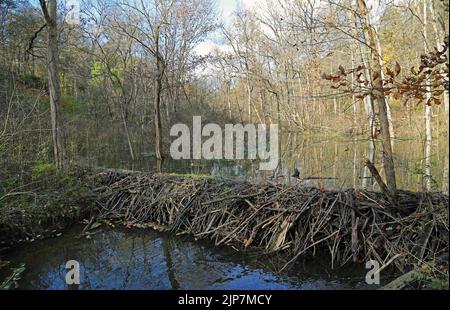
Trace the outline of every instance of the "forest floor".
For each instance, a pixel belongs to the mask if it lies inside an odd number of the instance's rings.
[[[33,242],[40,239],[59,236],[66,228],[82,221],[86,224],[85,233],[100,225],[123,225],[127,227],[150,228],[212,240],[217,245],[228,245],[243,250],[250,247],[260,249],[267,253],[286,253],[286,263],[280,267],[280,272],[288,269],[302,255],[314,255],[320,251],[329,254],[331,265],[336,267],[351,262],[363,263],[371,259],[378,260],[382,269],[389,268],[406,274],[412,270],[420,269],[408,283],[416,282],[415,287],[448,288],[448,195],[437,193],[422,193],[399,191],[397,201],[404,213],[391,205],[387,197],[380,193],[352,189],[339,191],[283,185],[274,183],[254,184],[198,175],[153,174],[111,170],[94,170],[76,167],[59,172],[49,166],[41,166],[31,172],[29,183],[20,187],[4,188],[0,196],[0,245],[5,251],[20,242]]]

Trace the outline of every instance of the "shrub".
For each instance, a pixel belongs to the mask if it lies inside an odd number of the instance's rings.
[[[49,163],[42,163],[34,166],[33,165],[32,172],[32,179],[35,180],[39,179],[46,175],[56,172],[57,168],[55,164]]]

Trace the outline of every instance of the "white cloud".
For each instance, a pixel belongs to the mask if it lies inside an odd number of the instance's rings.
[[[234,0],[218,0],[218,2],[219,10],[221,11],[223,20],[225,21],[231,17],[236,7],[236,1]]]
[[[207,41],[200,43],[194,50],[199,56],[205,56],[209,54],[215,50],[218,50],[222,52],[227,52],[231,51],[231,47],[227,45],[223,44],[218,44],[211,41]]]
[[[218,0],[219,11],[221,11],[224,22],[226,22],[230,20],[231,19],[234,12],[239,6],[245,9],[253,11],[256,11],[266,6],[266,0]]]
[[[254,9],[259,8],[266,3],[262,0],[241,0],[241,1],[246,9],[250,10]]]

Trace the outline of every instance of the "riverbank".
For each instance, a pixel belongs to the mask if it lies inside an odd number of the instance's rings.
[[[151,228],[213,241],[215,245],[227,245],[240,250],[255,248],[268,253],[282,253],[287,258],[278,271],[286,271],[300,257],[326,253],[329,257],[331,267],[337,267],[353,262],[362,264],[371,259],[377,260],[383,268],[393,268],[404,273],[427,262],[430,275],[448,280],[448,267],[434,262],[448,251],[448,196],[437,193],[419,193],[399,191],[397,201],[406,214],[391,206],[388,199],[379,193],[359,190],[334,191],[318,188],[270,183],[253,184],[203,176],[193,176],[134,173],[123,171],[97,171],[75,168],[62,173],[54,171],[36,179],[35,184],[1,197],[0,232],[2,247],[11,246],[20,241],[30,241],[60,234],[67,227],[84,220],[88,223],[86,229],[101,224],[122,224],[127,227]]]
[[[23,242],[33,242],[38,240],[57,236],[67,228],[88,217],[94,208],[96,198],[92,190],[95,185],[95,176],[91,170],[73,167],[61,172],[56,171],[53,165],[46,164],[37,166],[30,170],[29,175],[22,176],[19,181],[11,177],[2,183],[4,190],[0,197],[0,248],[8,248]]]

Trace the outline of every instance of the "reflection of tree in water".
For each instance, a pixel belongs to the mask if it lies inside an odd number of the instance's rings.
[[[176,275],[175,267],[173,263],[171,251],[172,246],[171,241],[167,238],[163,238],[162,241],[162,247],[167,269],[167,274],[171,287],[171,288],[176,290],[180,289],[180,285],[177,280],[175,273]]]
[[[80,262],[81,272],[81,289],[202,289],[253,288],[264,289],[340,287],[346,287],[346,283],[335,281],[329,282],[330,278],[323,274],[322,266],[316,264],[317,259],[311,260],[313,265],[305,264],[305,268],[295,267],[292,273],[276,274],[284,258],[274,255],[268,256],[256,251],[237,252],[229,247],[215,247],[211,242],[194,241],[189,238],[181,238],[146,230],[100,230],[89,240],[79,238],[79,231],[66,233],[61,238],[49,240],[16,253],[17,257],[11,257],[7,260],[26,263],[27,268],[20,288],[43,289],[67,289],[65,282],[65,263],[69,260],[74,259]]]
[[[167,269],[167,275],[172,289],[189,288],[204,288],[209,286],[207,285],[217,280],[223,272],[220,268],[217,259],[212,257],[207,253],[212,251],[203,247],[201,243],[195,243],[190,240],[179,239],[175,239],[165,235],[162,239],[162,249]],[[216,264],[211,264],[212,261]]]

